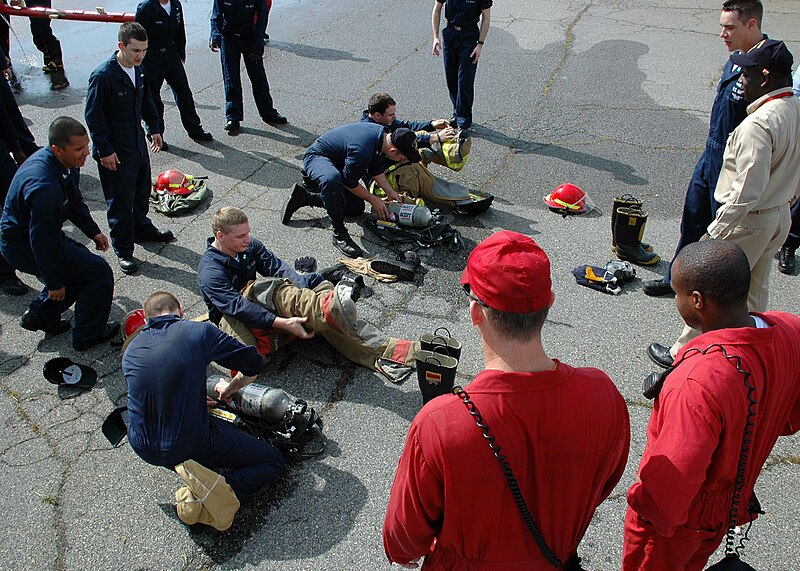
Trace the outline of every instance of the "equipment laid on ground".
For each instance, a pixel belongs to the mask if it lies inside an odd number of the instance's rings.
[[[560,185],[549,194],[542,199],[550,210],[565,216],[569,214],[581,214],[587,211],[587,196],[585,192],[577,186],[570,183],[565,183]]]
[[[216,407],[209,410],[210,414],[234,425],[258,438],[268,441],[288,457],[296,460],[314,457],[322,453],[326,447],[322,432],[323,422],[314,409],[304,400],[298,399],[293,402],[283,390],[252,382],[234,394],[227,403],[221,403]],[[218,374],[207,377],[207,396],[216,399],[217,395],[214,389],[219,381],[227,381],[227,377]]]
[[[293,402],[284,391],[253,382],[234,394],[228,403],[219,403],[216,407],[208,409],[210,414],[239,428],[258,438],[268,442],[280,450],[287,459],[297,460],[315,457],[325,450],[325,440],[322,432],[323,422],[314,409],[308,405],[306,401],[298,399]],[[118,446],[127,434],[128,414],[127,405],[116,409],[107,417],[102,426],[102,432],[114,447]],[[229,381],[227,377],[218,374],[207,377],[207,395],[216,400],[217,395],[214,388],[220,380]]]
[[[603,267],[587,265],[582,265],[573,269],[572,272],[578,284],[595,290],[614,295],[619,295],[622,291],[622,286],[627,283],[632,282],[636,275],[635,269],[629,262],[623,261],[610,261]]]
[[[419,387],[422,395],[423,406],[429,401],[438,396],[448,394],[452,391],[461,353],[461,343],[452,337],[447,329],[439,326],[433,333],[427,333],[421,336],[420,340],[421,350],[416,353],[416,367]],[[442,336],[440,332],[446,333],[447,337]]]
[[[404,226],[408,226],[418,228],[424,228],[429,225],[432,219],[432,214],[430,209],[423,205],[413,204],[405,204],[397,202],[392,202],[385,204],[390,215],[390,221]],[[373,208],[373,216],[377,217],[374,213]]]
[[[211,193],[209,188],[205,183],[206,177],[186,175],[177,169],[172,169],[160,173],[151,191],[150,198],[150,205],[154,210],[167,216],[175,216],[192,210],[207,200]]]
[[[615,203],[612,212],[612,247],[618,258],[640,265],[654,265],[660,261],[660,256],[653,252],[649,244],[642,242],[648,214],[642,209],[643,202],[627,194],[615,199]]]
[[[431,223],[428,227],[420,229],[401,226],[392,222],[365,218],[364,226],[386,243],[387,247],[398,253],[404,253],[410,250],[416,250],[422,248],[429,248],[439,245],[446,245],[450,251],[458,251],[464,247],[463,240],[460,233],[449,225],[439,222]]]

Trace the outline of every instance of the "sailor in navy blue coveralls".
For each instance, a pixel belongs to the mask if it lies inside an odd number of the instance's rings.
[[[794,272],[796,268],[796,251],[800,245],[800,198],[792,205],[791,212],[792,223],[789,234],[779,253],[779,270],[783,273],[790,274]],[[800,98],[800,66],[795,71],[793,78],[793,92],[796,97]]]
[[[24,155],[29,156],[36,152],[39,148],[20,111],[11,87],[3,75],[0,79],[0,102],[3,106],[8,117],[9,124],[2,125],[2,130],[5,131],[10,127],[11,131],[18,142],[20,149]],[[4,51],[0,47],[0,73],[10,68]],[[13,146],[11,148],[12,152],[15,150]]]
[[[180,115],[182,125],[190,137],[200,140],[211,140],[210,134],[204,132],[199,118],[184,66],[186,58],[186,41],[185,24],[182,5],[179,0],[168,0],[163,4],[158,0],[146,0],[138,5],[135,18],[147,31],[148,39],[148,51],[142,65],[158,115],[160,124],[164,129],[164,105],[160,94],[162,85],[165,80],[172,90]]]
[[[85,116],[94,146],[92,156],[98,163],[99,176],[107,206],[107,214],[112,245],[124,272],[133,274],[139,267],[133,258],[134,244],[150,241],[167,241],[173,239],[171,232],[158,230],[148,216],[150,191],[152,186],[149,152],[142,125],[143,118],[152,136],[158,134],[159,150],[162,128],[141,66],[133,65],[134,83],[117,58],[118,51],[90,75],[86,99]],[[114,171],[102,165],[102,161],[115,154],[118,160]]]
[[[222,332],[211,323],[187,321],[175,313],[148,318],[146,325],[127,347],[122,360],[122,367],[128,386],[128,407],[129,413],[128,436],[132,449],[148,464],[171,468],[191,458],[208,469],[231,468],[223,474],[241,503],[279,475],[284,465],[279,451],[266,441],[260,440],[229,423],[209,415],[206,404],[206,367],[213,361],[226,368],[236,370],[247,376],[258,375],[267,364],[255,347],[246,346]]]
[[[220,49],[226,101],[226,131],[232,133],[238,131],[240,123],[243,119],[243,99],[240,69],[240,61],[244,55],[245,68],[251,83],[255,103],[259,114],[266,123],[286,124],[286,119],[279,114],[274,106],[264,66],[263,56],[265,42],[264,38],[268,17],[267,0],[214,0],[211,19],[211,35],[210,46],[213,51]]]
[[[472,124],[472,110],[474,98],[474,83],[478,58],[488,30],[492,0],[435,0],[432,19],[434,36],[433,55],[439,55],[439,25],[443,3],[447,24],[442,31],[442,52],[447,84],[453,107],[453,117],[459,129],[469,129]],[[481,22],[480,30],[478,26],[479,18]]]
[[[38,277],[46,286],[30,304],[26,316],[41,326],[33,328],[51,332],[60,332],[61,314],[74,304],[73,346],[77,349],[94,345],[99,338],[104,338],[113,294],[113,274],[108,264],[103,258],[92,253],[83,245],[65,235],[62,229],[63,223],[68,220],[99,246],[105,238],[92,218],[79,190],[79,167],[66,168],[56,157],[49,147],[36,152],[23,163],[13,178],[0,222],[0,251],[12,266],[21,271]],[[48,292],[62,289],[66,289],[64,299],[59,301],[48,299]],[[86,142],[88,155],[88,136]]]
[[[318,186],[322,203],[331,221],[335,242],[339,236],[344,240],[352,241],[344,223],[344,217],[357,216],[364,212],[365,202],[348,189],[361,185],[360,179],[366,175],[373,176],[382,174],[384,169],[381,152],[384,135],[388,130],[382,125],[364,122],[340,126],[322,135],[306,150],[303,160],[306,173]],[[356,256],[362,255],[356,251]]]
[[[1,99],[0,101],[0,216],[10,186],[17,169],[17,162],[23,162],[27,155],[22,152],[20,142],[15,133],[11,119]],[[27,292],[27,287],[16,275],[14,270],[0,253],[0,288],[10,295],[22,295]],[[5,78],[0,78],[0,89],[3,85],[10,90]],[[4,58],[1,50],[0,57]]]

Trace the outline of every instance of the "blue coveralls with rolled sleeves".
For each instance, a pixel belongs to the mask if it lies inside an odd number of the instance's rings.
[[[791,209],[791,213],[792,223],[788,237],[784,245],[796,250],[800,245],[800,198],[798,198],[793,205]],[[793,92],[796,97],[800,98],[800,66],[795,72],[793,78]]]
[[[243,98],[240,68],[240,63],[243,55],[247,74],[250,79],[255,103],[260,116],[264,119],[276,114],[263,62],[264,38],[268,17],[267,0],[214,0],[211,19],[211,43],[220,48],[226,103],[226,118],[230,121],[243,121]],[[257,61],[253,61],[247,56],[257,54]]]
[[[171,468],[191,458],[208,469],[230,468],[223,474],[241,503],[279,475],[283,466],[283,459],[279,451],[270,444],[240,430],[232,424],[209,415],[206,404],[206,368],[213,361],[228,369],[237,370],[248,376],[258,375],[267,363],[254,347],[246,346],[221,331],[211,323],[186,321],[175,314],[149,318],[147,324],[128,346],[122,359],[122,369],[128,385],[128,439],[134,452],[149,464]]]
[[[74,302],[73,344],[80,344],[97,338],[98,331],[104,331],[110,311],[114,284],[112,271],[105,259],[89,251],[86,246],[66,236],[62,229],[63,223],[69,219],[86,237],[92,238],[101,233],[82,198],[79,188],[79,168],[65,169],[48,147],[38,151],[26,160],[18,170],[11,184],[0,221],[0,251],[8,262],[18,270],[38,277],[46,286],[29,305],[29,312],[55,328],[62,315]],[[48,291],[54,291],[65,287],[65,297],[62,301],[48,300]]]
[[[699,241],[715,217],[718,205],[714,198],[714,193],[723,163],[723,155],[729,134],[747,117],[747,105],[738,82],[742,70],[729,60],[724,66],[722,76],[717,87],[717,92],[711,113],[710,126],[705,148],[693,172],[686,194],[681,224],[681,233],[674,257],[664,279],[665,284],[670,284],[672,263],[679,252],[688,244]]]
[[[90,75],[85,108],[85,118],[93,143],[93,158],[97,161],[100,180],[107,206],[107,216],[110,229],[111,245],[119,258],[133,256],[135,241],[144,239],[158,232],[148,216],[150,191],[152,186],[149,152],[142,125],[143,118],[152,134],[161,134],[162,128],[141,66],[134,66],[135,86],[116,59],[115,54]],[[116,154],[120,162],[116,171],[111,171],[102,166],[99,159]]]
[[[335,231],[344,229],[344,216],[356,216],[364,212],[365,202],[347,189],[359,186],[361,177],[366,175],[373,176],[383,173],[383,163],[380,159],[384,135],[388,129],[382,125],[368,122],[360,122],[340,126],[320,136],[305,152],[303,161],[306,173],[318,185],[322,201]]]
[[[148,51],[142,65],[158,115],[160,124],[164,127],[164,105],[160,94],[162,85],[165,80],[172,90],[184,129],[191,136],[201,134],[203,131],[183,63],[186,58],[186,43],[185,24],[182,5],[179,0],[170,0],[170,14],[166,12],[159,0],[146,0],[138,5],[135,20],[145,28],[148,36]]]
[[[472,125],[472,110],[474,98],[474,84],[477,66],[472,60],[470,56],[476,46],[480,36],[480,32],[478,24],[482,11],[493,6],[492,0],[435,0],[445,4],[444,14],[447,24],[442,31],[442,53],[447,85],[453,107],[453,112],[458,128],[469,129]]]

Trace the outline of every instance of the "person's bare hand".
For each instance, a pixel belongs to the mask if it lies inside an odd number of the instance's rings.
[[[101,165],[108,170],[113,172],[117,170],[117,166],[121,163],[118,158],[116,153],[112,153],[111,155],[105,157],[101,157],[100,160]]]
[[[470,55],[470,58],[473,64],[476,64],[480,58],[482,45],[481,44],[477,44],[473,50]]]
[[[220,47],[215,43],[212,41],[210,41],[209,44],[209,48],[210,48],[212,52],[218,52],[220,51]]]
[[[436,133],[436,135],[440,142],[450,140],[456,137],[456,130],[452,127],[448,125],[448,127],[442,129]]]
[[[433,127],[438,130],[443,129],[449,126],[450,126],[450,124],[449,120],[441,118],[431,121],[432,128]]]
[[[292,317],[290,318],[277,318],[273,325],[273,327],[280,329],[300,339],[309,339],[314,336],[314,332],[305,329],[304,325],[307,321],[307,317]]]
[[[437,37],[436,36],[433,40],[432,49],[432,55],[436,56],[440,55],[441,51],[441,43],[439,38]]]
[[[370,199],[370,203],[372,206],[373,213],[381,220],[390,220],[390,214],[386,203],[378,197],[374,196]]]
[[[386,191],[387,198],[392,202],[402,202],[402,198],[399,193],[398,193],[392,189]]]
[[[95,244],[96,250],[104,252],[108,250],[110,245],[109,240],[107,236],[101,232],[92,238],[92,240]]]
[[[159,134],[151,134],[151,142],[150,149],[155,153],[159,152],[162,148],[163,142],[162,136]]]
[[[65,286],[57,290],[48,290],[48,299],[54,301],[63,301],[65,298]]]
[[[227,401],[230,396],[229,394],[225,394],[230,385],[230,381],[224,379],[217,382],[215,386],[214,390],[219,396],[219,401],[223,402]],[[216,400],[213,404],[217,404]]]
[[[13,72],[10,67],[2,71],[2,73],[6,81],[10,81],[13,76]]]

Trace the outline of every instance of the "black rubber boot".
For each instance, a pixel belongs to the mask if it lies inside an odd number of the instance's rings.
[[[796,252],[798,245],[788,239],[779,251],[779,263],[778,268],[781,273],[789,275],[795,271],[796,267]]]
[[[332,240],[333,245],[339,249],[342,253],[351,258],[357,258],[363,256],[364,252],[353,240],[344,226],[338,227],[334,226],[334,230]]]
[[[299,209],[306,206],[319,207],[324,207],[320,195],[309,192],[303,185],[295,184],[283,207],[282,222],[285,225],[289,223],[293,214]]]
[[[618,213],[619,208],[626,207],[634,207],[641,210],[644,203],[630,194],[626,193],[619,197],[615,197],[613,201],[611,217],[612,239],[611,251],[616,253],[616,242],[614,234],[615,223]],[[653,252],[653,247],[649,244],[641,241],[641,245],[643,249],[649,252]]]
[[[616,254],[619,259],[631,262],[640,265],[652,265],[660,262],[660,258],[656,253],[646,251],[642,246],[641,242],[647,218],[647,214],[635,207],[620,207],[617,212],[613,234],[616,239]]]

